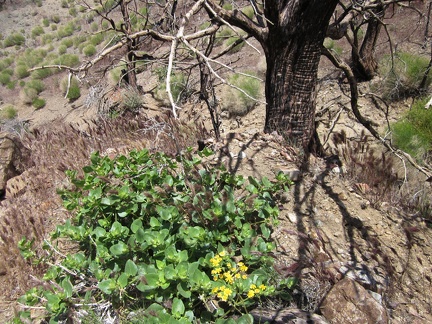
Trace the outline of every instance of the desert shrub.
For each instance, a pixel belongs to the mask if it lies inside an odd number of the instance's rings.
[[[419,91],[419,87],[429,63],[429,57],[421,56],[415,54],[399,52],[394,55],[393,59],[389,56],[385,56],[380,62],[379,70],[381,75],[385,78],[382,84],[382,90],[385,97],[392,100],[400,99],[412,96],[418,95]],[[426,88],[432,83],[432,74],[429,73],[426,83]]]
[[[230,51],[230,52],[235,53],[240,51],[243,47],[245,43],[241,38],[237,37],[230,37],[224,42],[224,46],[227,47],[229,47],[233,46],[232,48]],[[232,46],[234,45],[232,44],[236,44],[237,45]]]
[[[391,126],[394,144],[401,149],[412,155],[414,157],[421,162],[429,163],[432,158],[431,154],[432,150],[432,109],[425,109],[425,104],[427,103],[427,99],[417,100],[412,107],[402,118],[402,119],[395,123]]]
[[[26,88],[31,88],[35,90],[36,90],[37,94],[41,93],[45,88],[43,81],[36,79],[35,79],[28,81],[26,84]]]
[[[73,17],[76,17],[78,13],[78,12],[75,6],[73,6],[69,8],[69,15]]]
[[[78,48],[79,45],[85,42],[86,42],[87,39],[86,39],[85,35],[78,35],[73,38],[73,46],[76,48]]]
[[[67,51],[67,47],[64,45],[60,45],[58,48],[58,53],[61,55],[66,53]]]
[[[96,53],[96,49],[94,45],[90,44],[88,45],[86,45],[83,49],[83,51],[84,55],[89,56],[91,56],[95,54]]]
[[[51,17],[51,21],[56,24],[58,24],[60,21],[60,17],[57,15],[55,15]]]
[[[189,88],[188,79],[185,74],[180,72],[176,72],[171,75],[170,85],[173,98],[174,102],[180,102],[187,99],[190,94]],[[156,71],[159,81],[159,86],[156,92],[156,97],[160,100],[164,101],[165,103],[169,103],[168,96],[166,90],[166,74],[167,72],[166,68],[161,68]]]
[[[30,74],[28,66],[24,64],[17,64],[15,68],[15,73],[14,71],[15,76],[19,79],[22,79],[29,76]]]
[[[66,46],[68,48],[72,47],[74,43],[74,42],[73,38],[66,38],[61,41],[61,45]]]
[[[256,99],[260,98],[262,91],[262,85],[261,81],[254,77],[254,73],[247,72],[250,76],[239,74],[235,74],[230,77],[228,81],[232,85],[243,90],[245,93],[242,92],[228,85],[224,86],[221,95],[221,101],[222,109],[229,112],[231,116],[238,116],[244,115],[251,111],[256,106]]]
[[[50,22],[48,18],[43,18],[42,21],[42,23],[44,27],[48,27],[50,24]]]
[[[52,75],[55,71],[55,70],[47,68],[42,68],[44,69],[38,69],[31,72],[31,78],[34,79],[41,80],[46,78]]]
[[[325,38],[324,42],[324,46],[329,50],[334,52],[338,55],[340,56],[341,55],[343,51],[342,47],[335,45],[337,44],[333,39],[329,38]]]
[[[68,8],[69,6],[68,1],[66,0],[62,0],[61,3],[61,7],[64,8]]]
[[[102,33],[98,33],[100,34],[93,35],[90,40],[90,43],[95,46],[96,46],[102,43],[104,39],[104,35]]]
[[[19,46],[23,45],[25,42],[25,36],[22,34],[18,32],[15,32],[10,35],[3,41],[3,45],[4,47]]]
[[[32,105],[36,110],[39,109],[43,108],[46,104],[46,103],[45,99],[38,97],[36,98],[32,101]]]
[[[274,183],[265,178],[260,181],[250,176],[247,181],[241,176],[227,172],[223,167],[212,167],[201,161],[212,153],[206,150],[193,157],[191,148],[177,159],[158,153],[151,154],[148,150],[132,151],[128,156],[104,157],[97,152],[91,155],[91,163],[80,171],[66,171],[71,187],[59,191],[65,208],[73,213],[73,218],[58,226],[44,246],[47,253],[42,255],[31,249],[32,241],[24,239],[19,243],[22,254],[36,262],[45,260],[50,266],[44,276],[45,284],[30,290],[20,299],[22,303],[33,306],[40,304],[45,307],[45,320],[62,321],[72,309],[76,314],[85,306],[97,312],[97,305],[102,302],[127,316],[130,309],[139,310],[146,322],[181,323],[224,321],[237,315],[239,322],[253,320],[247,312],[265,298],[272,296],[288,297],[295,282],[293,278],[282,279],[273,268],[275,244],[270,238],[279,212],[277,200],[278,193],[289,188],[289,181],[280,173]],[[71,242],[78,250],[63,255],[55,241]],[[56,262],[51,261],[50,256],[56,258]]]
[[[65,65],[71,67],[77,66],[80,63],[78,55],[67,53],[58,57],[58,58],[53,61],[54,64]]]
[[[98,31],[99,27],[98,23],[96,22],[92,22],[91,27],[91,31],[94,32]]]
[[[32,38],[36,38],[36,37],[41,35],[44,34],[44,30],[43,27],[39,26],[35,26],[37,27],[33,28],[31,32]]]
[[[252,6],[247,6],[243,8],[242,9],[243,14],[244,14],[250,19],[254,19],[252,18],[256,15],[255,14],[254,10]]]
[[[0,84],[4,86],[8,84],[11,80],[11,75],[9,73],[2,71],[0,74]]]
[[[126,111],[136,112],[141,108],[143,104],[143,100],[142,96],[139,92],[134,89],[131,88],[124,92],[122,102],[123,106]]]
[[[64,94],[68,100],[73,101],[77,99],[81,96],[80,87],[79,81],[74,77],[71,78],[69,88],[68,87],[69,78],[67,77],[66,77],[62,80],[61,85],[61,89]]]
[[[41,38],[43,46],[44,45],[49,44],[53,42],[54,36],[51,34],[43,34]]]
[[[38,96],[38,92],[35,89],[24,86],[24,87],[20,92],[20,99],[26,104],[31,104],[36,97]]]
[[[0,112],[0,119],[13,119],[17,116],[17,112],[16,108],[12,105],[8,105],[4,107],[3,107]]]

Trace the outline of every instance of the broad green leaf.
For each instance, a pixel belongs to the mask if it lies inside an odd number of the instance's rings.
[[[129,260],[126,261],[125,268],[125,273],[129,276],[135,276],[137,273],[138,269],[136,265],[133,261],[129,259]]]
[[[146,237],[145,234],[145,230],[144,232],[143,228],[139,228],[136,233],[136,240],[138,243],[142,243],[144,242]]]
[[[271,234],[271,231],[268,226],[264,223],[263,222],[260,226],[262,233],[262,235],[265,237],[263,238],[269,239]]]
[[[132,223],[130,229],[131,227],[131,229],[133,233],[137,233],[138,229],[141,229],[143,226],[142,220],[140,219],[135,219]]]
[[[120,241],[119,243],[115,244],[110,247],[110,251],[113,255],[117,256],[125,253],[129,251],[128,246],[124,243]]]
[[[115,280],[111,279],[107,279],[100,282],[99,281],[98,288],[106,294],[111,294],[116,288],[116,284]]]
[[[164,268],[164,275],[166,279],[171,280],[175,278],[177,274],[176,270],[175,270],[173,265],[171,264],[170,264]]]
[[[188,290],[187,284],[184,282],[180,282],[177,286],[177,290],[180,295],[185,298],[190,298],[191,294],[191,292],[192,291]]]
[[[161,224],[157,218],[155,217],[151,217],[150,220],[150,226],[155,229],[160,228]]]
[[[73,289],[72,283],[70,282],[69,278],[65,278],[62,282],[61,285],[64,290],[64,291],[66,298],[68,298],[72,297]]]
[[[183,302],[181,299],[175,298],[173,299],[172,308],[172,314],[175,316],[181,316],[183,315],[185,311],[185,307]]]
[[[123,289],[128,285],[128,275],[126,273],[122,273],[117,280],[119,287]]]

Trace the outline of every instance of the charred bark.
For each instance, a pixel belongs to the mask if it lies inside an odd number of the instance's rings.
[[[330,19],[338,0],[316,0],[314,1],[268,1],[265,14],[272,23],[268,25],[269,30],[267,39],[263,44],[267,62],[266,88],[265,86],[267,104],[266,111],[265,132],[271,132],[276,131],[280,134],[291,144],[303,148],[306,154],[313,136],[315,125],[315,113],[317,74],[322,45]]]
[[[376,43],[378,39],[382,24],[380,18],[383,16],[384,10],[382,6],[373,10],[373,16],[369,20],[366,32],[359,50],[357,46],[352,46],[352,68],[355,76],[358,81],[369,81],[377,74],[378,64],[375,57],[375,51]]]

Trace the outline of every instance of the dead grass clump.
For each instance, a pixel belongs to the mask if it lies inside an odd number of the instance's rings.
[[[371,202],[373,206],[378,207],[381,202],[385,201],[389,202],[394,192],[398,190],[400,183],[398,175],[395,170],[394,163],[392,157],[387,155],[383,152],[379,153],[371,147],[368,136],[363,131],[358,139],[347,139],[346,134],[343,130],[340,132],[334,133],[332,138],[335,146],[334,154],[340,157],[345,168],[345,175],[353,182],[353,186],[358,192],[366,197]]]

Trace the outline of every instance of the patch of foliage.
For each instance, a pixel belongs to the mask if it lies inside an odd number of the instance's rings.
[[[16,46],[20,46],[24,44],[25,42],[25,37],[22,33],[16,32],[7,37],[3,42],[3,46],[7,48],[7,47]]]
[[[36,110],[39,109],[43,108],[46,104],[46,100],[42,98],[38,97],[36,98],[32,101],[32,105]]]
[[[416,100],[412,107],[405,115],[402,119],[392,125],[392,131],[394,143],[396,146],[405,151],[417,159],[418,161],[426,163],[430,162],[432,158],[431,154],[432,148],[432,109],[424,109],[428,99]]]
[[[17,112],[16,108],[12,105],[7,105],[7,106],[1,109],[0,115],[0,119],[13,119],[17,116]]]
[[[400,52],[395,54],[393,58],[390,56],[385,56],[380,63],[380,74],[384,76],[385,79],[382,85],[385,98],[395,100],[418,95],[420,90],[419,88],[428,66],[430,58],[410,53]],[[425,86],[426,88],[432,83],[432,74],[429,72]]]
[[[224,86],[221,98],[222,109],[228,111],[231,116],[245,115],[255,107],[256,103],[255,99],[259,99],[262,91],[262,85],[260,80],[256,78],[254,72],[246,72],[247,75],[241,74],[233,74],[229,79],[230,84],[244,91],[244,92],[239,91],[239,90],[228,85]]]
[[[96,53],[96,49],[94,45],[90,44],[88,45],[86,45],[83,49],[83,53],[88,57],[94,55]]]
[[[146,322],[189,323],[194,321],[223,323],[232,316],[239,316],[238,321],[251,320],[248,310],[257,305],[261,298],[269,296],[289,297],[289,291],[296,282],[293,278],[281,279],[272,267],[275,245],[271,239],[272,229],[276,223],[279,210],[276,198],[281,191],[287,190],[291,182],[280,173],[275,182],[249,177],[248,182],[241,176],[229,173],[222,167],[214,167],[202,162],[211,152],[206,149],[197,156],[189,149],[183,154],[174,159],[162,153],[151,154],[148,150],[132,151],[129,156],[105,157],[96,152],[91,157],[91,164],[83,168],[82,177],[78,171],[67,171],[71,186],[59,191],[66,209],[74,213],[74,217],[58,227],[45,244],[45,256],[31,249],[32,241],[22,239],[19,245],[24,256],[52,264],[44,274],[45,286],[32,288],[19,300],[26,305],[42,304],[46,311],[46,318],[53,322],[67,319],[70,310],[87,307],[96,311],[100,302],[108,303],[117,310],[141,309]],[[74,242],[78,248],[76,253],[62,254],[57,240]],[[21,317],[29,317],[29,312],[20,312]]]

